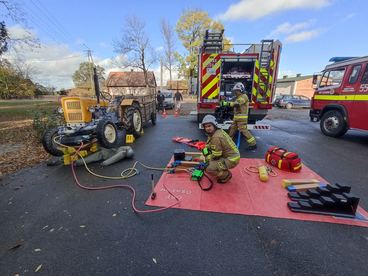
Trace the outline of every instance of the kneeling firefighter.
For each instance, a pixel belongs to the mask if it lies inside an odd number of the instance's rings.
[[[240,158],[240,154],[235,144],[229,135],[223,130],[219,128],[215,117],[211,115],[206,115],[202,121],[202,125],[206,134],[208,135],[208,139],[206,143],[206,147],[202,151],[206,159],[207,166],[205,172],[215,177],[216,177],[218,183],[226,183],[231,179],[232,175],[230,169],[234,168],[239,162]]]
[[[234,102],[230,102],[222,101],[220,103],[221,106],[229,106],[234,108],[234,115],[233,122],[229,129],[229,136],[234,138],[237,130],[242,133],[245,137],[248,144],[248,150],[252,150],[256,149],[256,140],[254,136],[250,132],[247,128],[248,117],[249,101],[248,97],[245,93],[245,89],[243,84],[239,82],[235,84],[232,90],[235,94],[236,98]]]

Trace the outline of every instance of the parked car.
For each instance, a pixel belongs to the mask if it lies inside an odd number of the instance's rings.
[[[173,109],[175,107],[174,98],[174,93],[171,91],[162,91],[162,95],[163,94],[165,98],[164,103],[164,108],[169,109]]]
[[[310,108],[311,104],[311,101],[308,97],[300,95],[283,95],[279,97],[281,98],[276,98],[276,99],[274,104],[279,107],[281,108],[285,108],[289,109],[294,108]]]

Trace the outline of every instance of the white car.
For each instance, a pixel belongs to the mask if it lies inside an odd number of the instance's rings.
[[[171,91],[162,91],[161,93],[163,94],[165,98],[164,103],[164,108],[171,109],[173,109],[175,107],[174,98],[174,93]]]

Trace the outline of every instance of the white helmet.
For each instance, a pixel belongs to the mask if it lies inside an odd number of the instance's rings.
[[[239,82],[235,84],[232,89],[233,92],[237,90],[241,92],[242,93],[244,93],[245,89],[244,85],[240,82]]]
[[[220,128],[219,127],[215,117],[212,115],[207,115],[203,118],[202,123],[202,127],[204,127],[204,124],[208,124],[209,123],[213,124],[216,128]]]

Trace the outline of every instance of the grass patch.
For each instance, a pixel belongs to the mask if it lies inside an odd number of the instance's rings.
[[[34,105],[43,104],[53,103],[53,101],[35,100],[11,100],[7,101],[3,100],[5,101],[0,101],[0,107],[9,107],[22,105],[26,105],[30,106]]]
[[[6,102],[6,105],[4,104],[5,102],[0,102],[0,122],[9,121],[15,121],[20,120],[33,119],[35,112],[45,112],[50,113],[56,109],[59,105],[58,102],[46,101],[19,101],[15,102]]]

